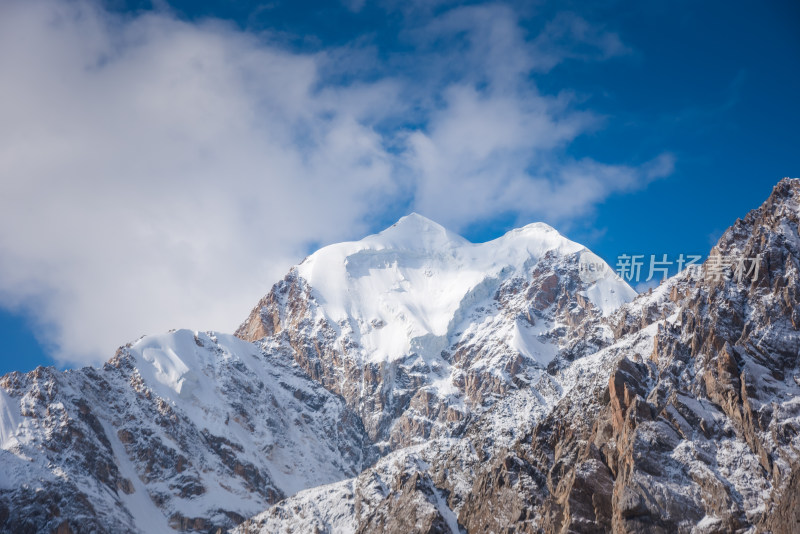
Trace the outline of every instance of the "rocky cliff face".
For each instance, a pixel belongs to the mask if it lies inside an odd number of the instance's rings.
[[[0,381],[0,520],[3,531],[215,532],[232,528],[239,533],[306,532],[797,532],[800,467],[800,180],[783,180],[764,205],[727,230],[701,269],[686,271],[639,297],[592,254],[544,225],[530,225],[487,244],[473,245],[419,216],[410,216],[379,235],[322,249],[297,266],[262,299],[234,337],[183,331],[146,338],[121,350],[103,369],[6,375]]]
[[[360,421],[340,399],[313,381],[287,355],[270,347],[250,344],[228,335],[185,331],[147,337],[121,349],[102,369],[87,368],[63,373],[45,367],[26,374],[12,373],[0,378],[0,442],[0,526],[3,532],[168,532],[173,530],[211,532],[232,526],[298,490],[352,476],[361,471],[366,440]]]
[[[757,530],[796,532],[792,485],[797,476],[799,383],[800,335],[797,322],[798,296],[800,182],[788,179],[777,186],[767,203],[725,232],[702,269],[674,278],[651,294],[640,297],[617,314],[616,320],[642,316],[656,301],[662,318],[632,336],[651,330],[652,348],[648,353],[621,351],[604,388],[595,389],[599,400],[589,405],[564,403],[495,463],[517,462],[548,482],[532,491],[521,487],[519,492],[541,500],[536,517],[517,520],[520,530],[647,532],[727,532]],[[738,277],[739,258],[761,258],[760,272]],[[476,514],[464,514],[464,524],[468,527],[487,517],[479,510],[492,504],[481,500]],[[478,485],[491,476],[492,468],[478,476]]]

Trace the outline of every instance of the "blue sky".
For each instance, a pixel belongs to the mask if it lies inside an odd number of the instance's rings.
[[[762,202],[780,177],[797,175],[800,78],[800,6],[795,2],[544,2],[538,3],[378,2],[96,2],[10,1],[0,7],[0,48],[14,51],[0,59],[0,135],[7,145],[0,155],[0,373],[54,363],[61,367],[100,362],[113,354],[114,348],[141,335],[177,327],[232,329],[282,272],[316,247],[378,231],[413,209],[476,241],[489,240],[518,225],[542,219],[614,264],[620,254],[705,254],[726,227]]]

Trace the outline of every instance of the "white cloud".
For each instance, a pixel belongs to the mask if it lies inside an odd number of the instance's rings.
[[[294,55],[261,45],[253,38],[220,25],[193,26],[158,14],[127,20],[114,18],[88,3],[4,3],[0,17],[1,83],[0,198],[0,284],[6,305],[34,305],[33,313],[53,330],[47,333],[61,359],[94,361],[109,356],[117,345],[141,334],[183,325],[232,329],[273,281],[303,253],[307,242],[339,240],[360,228],[372,195],[392,187],[389,165],[378,136],[344,108],[314,96],[317,58]]]
[[[604,60],[633,53],[631,49],[624,45],[617,34],[605,30],[600,26],[592,24],[574,13],[568,12],[562,12],[550,21],[532,43],[535,50],[536,69],[546,71],[568,59],[593,60]]]
[[[542,216],[550,222],[566,221],[584,215],[613,193],[632,190],[671,173],[674,159],[666,153],[639,167],[605,164],[586,159],[578,161],[565,157],[563,149],[579,135],[600,127],[601,119],[590,112],[577,110],[569,89],[554,97],[539,94],[530,72],[550,69],[558,63],[573,59],[602,60],[628,51],[616,35],[604,31],[571,14],[558,15],[533,41],[527,42],[512,12],[504,7],[480,6],[454,9],[430,24],[418,37],[444,45],[445,52],[438,57],[436,71],[445,73],[439,106],[430,111],[427,129],[410,133],[406,161],[416,180],[415,208],[456,230],[501,214],[514,213],[521,222]],[[468,38],[447,49],[447,38],[466,31]],[[460,65],[455,72],[444,65]]]
[[[29,311],[40,323],[40,334],[62,362],[95,363],[107,358],[117,346],[141,334],[183,326],[232,330],[269,286],[306,253],[308,245],[354,237],[370,230],[363,221],[405,202],[456,229],[509,211],[523,217],[579,218],[612,192],[630,190],[670,171],[666,156],[640,168],[566,159],[561,149],[598,122],[590,113],[576,111],[568,94],[541,96],[528,75],[538,67],[540,43],[526,41],[511,12],[501,7],[456,8],[429,22],[423,33],[409,32],[421,56],[394,57],[381,64],[365,44],[313,54],[293,53],[220,22],[187,23],[163,12],[124,17],[112,15],[90,1],[12,0],[0,4],[0,283],[0,305]],[[350,56],[377,62],[363,68],[386,74],[346,85],[331,84],[328,76]],[[574,27],[569,34],[601,50],[599,60],[614,52],[614,41]],[[423,43],[464,33],[470,38],[466,49]],[[549,48],[547,62],[569,60],[569,53]],[[425,128],[398,128],[410,116]]]

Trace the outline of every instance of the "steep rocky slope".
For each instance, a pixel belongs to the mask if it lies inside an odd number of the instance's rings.
[[[339,398],[308,378],[287,353],[247,343],[229,335],[181,331],[159,336],[148,336],[122,349],[102,369],[88,368],[63,373],[43,367],[26,374],[12,373],[0,378],[0,529],[4,532],[168,532],[174,529],[207,532],[229,527],[297,490],[356,475],[363,467],[365,436],[359,420]]]
[[[521,388],[500,399],[470,424],[460,438],[440,438],[392,452],[354,479],[302,492],[278,504],[242,525],[238,531],[252,533],[313,531],[325,532],[459,532],[467,529],[476,532],[505,532],[521,518],[533,518],[546,493],[546,476],[536,472],[510,453],[548,419],[557,421],[568,435],[586,420],[569,420],[564,412],[564,406],[583,405],[589,412],[602,398],[607,379],[622,354],[638,354],[644,359],[652,349],[654,328],[649,328],[618,343],[553,371],[552,383],[559,385],[559,391],[543,398],[534,388]],[[419,524],[409,529],[408,518],[419,518]],[[592,413],[581,413],[581,417],[592,417]]]
[[[800,180],[783,180],[765,204],[727,230],[700,271],[687,272],[623,308],[615,318],[622,333],[633,324],[651,323],[653,342],[648,355],[622,353],[602,392],[602,401],[589,404],[563,404],[477,478],[476,484],[490,484],[499,465],[511,463],[547,481],[544,485],[516,489],[537,505],[534,517],[519,516],[514,528],[532,531],[709,532],[755,531],[796,532],[798,528],[794,500],[797,477],[800,415],[800,335],[798,290],[800,259]],[[489,529],[499,525],[479,510],[491,508],[494,498],[482,500],[463,519],[468,528],[483,520]],[[760,272],[738,277],[738,258],[755,258],[761,256]],[[732,263],[720,271],[715,265]]]

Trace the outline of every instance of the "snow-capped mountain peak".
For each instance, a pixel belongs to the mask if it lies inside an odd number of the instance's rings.
[[[369,243],[377,248],[388,248],[413,251],[436,251],[455,246],[462,246],[469,243],[466,239],[422,215],[413,212],[408,215],[402,217],[395,223],[378,234],[366,237],[361,242]]]
[[[266,295],[236,333],[247,341],[277,339],[297,350],[299,362],[310,374],[360,408],[369,436],[379,441],[388,439],[392,446],[408,443],[434,431],[448,434],[474,410],[480,412],[494,395],[502,395],[526,381],[537,381],[546,369],[604,346],[611,333],[594,320],[606,316],[637,294],[598,257],[547,225],[538,222],[512,231],[490,242],[474,243],[417,214],[410,214],[382,232],[357,241],[329,245],[306,258]],[[427,403],[424,432],[402,430],[414,396],[421,396],[419,402]],[[580,268],[585,258],[605,266],[589,278]]]
[[[513,278],[530,279],[533,268],[546,256],[564,258],[577,262],[585,247],[567,239],[547,224],[536,223],[511,231],[492,241],[476,244],[413,212],[382,232],[357,241],[330,245],[313,254],[297,267],[297,274],[305,280],[326,319],[353,331],[352,335],[370,361],[396,360],[421,349],[436,347],[438,353],[452,343],[465,315],[489,301],[502,283]],[[605,277],[587,289],[586,297],[601,310],[610,311],[634,297],[635,293],[608,268]]]

